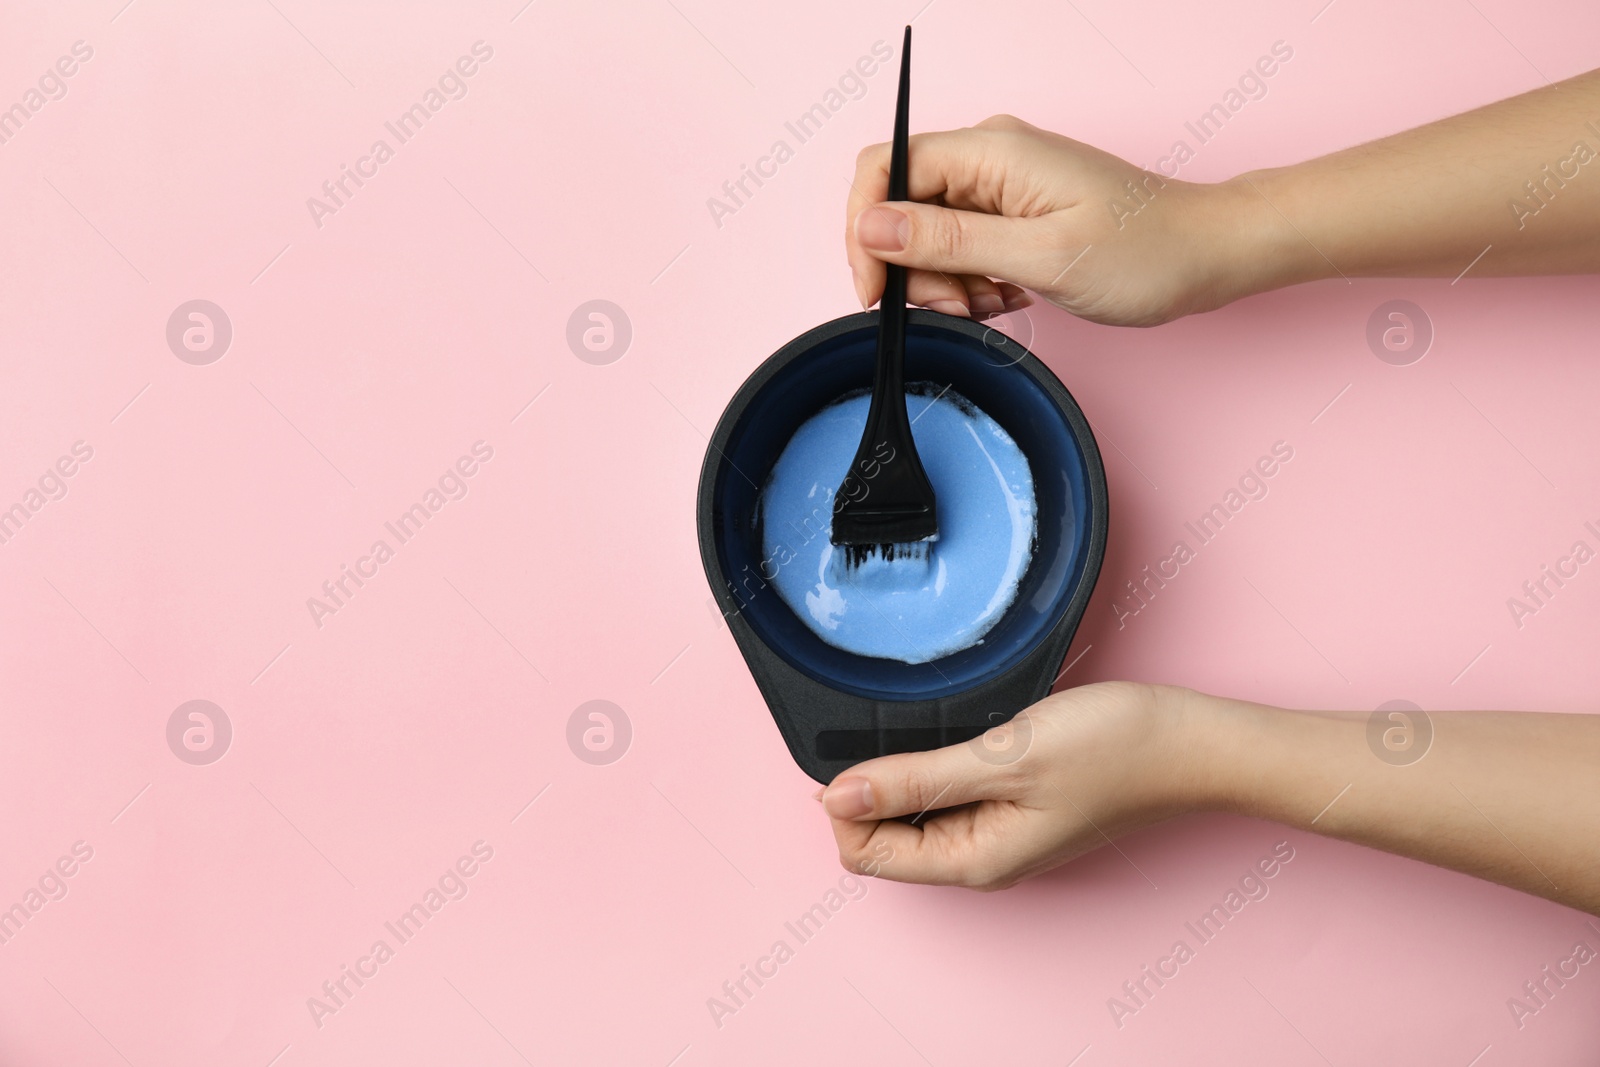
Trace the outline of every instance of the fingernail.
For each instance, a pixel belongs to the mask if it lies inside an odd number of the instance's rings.
[[[980,293],[970,297],[971,310],[976,313],[990,313],[1003,311],[1006,307],[1004,297],[995,293]]]
[[[873,802],[870,782],[863,778],[844,778],[835,781],[826,789],[823,801],[825,809],[831,817],[842,819],[854,819],[873,811]]]
[[[874,207],[864,211],[857,217],[856,230],[857,238],[864,247],[877,251],[896,252],[904,250],[909,229],[909,220],[903,213],[890,208]]]
[[[812,798],[820,803],[822,800],[825,789],[825,788],[820,788],[812,794]]]
[[[1000,288],[1005,310],[1016,310],[1033,304],[1033,298],[1024,289],[1011,283],[1001,283]]]
[[[970,317],[967,306],[956,300],[936,300],[928,302],[925,306],[930,309],[943,314],[961,317]]]
[[[862,282],[858,276],[853,279],[857,296],[863,310],[868,310],[869,306],[865,291],[862,286]]]

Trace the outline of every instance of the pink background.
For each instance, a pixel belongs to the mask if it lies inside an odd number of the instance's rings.
[[[881,71],[734,214],[716,223],[706,205],[874,45],[917,17],[916,129],[954,128],[1004,110],[1150,165],[1278,39],[1295,55],[1182,173],[1200,181],[1331,150],[1566,77],[1593,65],[1594,5],[1483,0],[1025,4],[753,5],[700,0],[462,5],[108,0],[7,5],[0,31],[0,108],[19,100],[80,39],[94,55],[1,149],[0,508],[16,503],[81,439],[94,453],[0,550],[1,908],[20,901],[77,841],[94,853],[0,950],[0,1061],[6,1064],[793,1063],[849,1058],[894,1064],[1593,1063],[1600,968],[1588,967],[1519,1031],[1505,1000],[1595,931],[1576,912],[1416,863],[1238,818],[1188,819],[1151,830],[1000,896],[874,882],[719,1028],[706,1004],[841,878],[830,833],[713,610],[694,544],[693,495],[706,435],[743,376],[794,334],[855,307],[839,236],[854,154],[889,131],[892,74]],[[1047,308],[1011,322],[1070,387],[1101,434],[1115,513],[1105,568],[1062,684],[1141,677],[1295,706],[1593,710],[1600,575],[1590,566],[1518,629],[1505,602],[1599,520],[1593,279],[1491,280],[1319,283],[1148,332],[1093,327]],[[1148,607],[1119,630],[1113,596],[1279,439],[1295,459]],[[1119,1030],[1106,1003],[1282,839],[1297,855],[1243,913]],[[466,87],[319,228],[305,205],[478,40],[494,50]],[[494,458],[320,628],[306,604],[481,439]],[[306,1002],[358,958],[478,840],[494,850],[454,899],[318,1027]],[[1417,302],[1437,333],[1420,363],[1381,363],[1364,341],[1368,315],[1391,298]],[[223,358],[203,367],[176,359],[163,331],[175,307],[196,298],[222,306],[235,334]],[[632,321],[632,346],[608,366],[580,361],[565,342],[568,316],[592,299],[615,301]],[[174,708],[198,698],[222,707],[234,732],[224,758],[202,767],[177,759],[165,732]],[[623,759],[596,767],[568,749],[568,716],[597,698],[623,708],[633,732]]]

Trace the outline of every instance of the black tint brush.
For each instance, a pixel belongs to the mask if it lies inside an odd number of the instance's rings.
[[[885,289],[881,300],[875,379],[865,429],[853,463],[835,497],[831,536],[832,544],[845,549],[848,563],[858,566],[876,553],[887,560],[928,554],[928,543],[938,536],[935,494],[916,450],[905,400],[904,367],[906,332],[906,268],[888,263]],[[888,183],[889,201],[908,201],[908,111],[911,26],[905,27]]]

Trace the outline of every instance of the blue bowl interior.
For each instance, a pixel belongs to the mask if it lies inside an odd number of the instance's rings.
[[[1050,374],[1031,357],[1015,362],[1021,347],[1012,343],[1005,351],[958,330],[913,321],[908,327],[906,379],[952,386],[993,418],[1013,437],[1029,460],[1035,482],[1038,522],[1034,555],[1012,607],[980,644],[921,665],[855,655],[822,642],[761,577],[773,573],[763,555],[757,508],[759,490],[791,436],[806,419],[848,393],[872,386],[877,330],[871,325],[825,338],[793,358],[756,392],[731,432],[713,483],[713,535],[718,559],[745,618],[760,639],[794,668],[831,688],[878,700],[905,701],[952,695],[980,685],[1019,663],[1060,621],[1084,572],[1095,516],[1090,514],[1089,471],[1068,417],[1028,365]]]

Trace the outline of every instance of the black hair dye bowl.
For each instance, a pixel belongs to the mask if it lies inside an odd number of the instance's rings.
[[[965,742],[1002,723],[1049,692],[1098,577],[1107,537],[1108,501],[1101,457],[1087,420],[1060,380],[1022,344],[983,323],[913,309],[907,327],[906,380],[948,385],[994,419],[1015,440],[1029,462],[1035,484],[1037,527],[1033,557],[1008,611],[979,644],[918,665],[853,654],[825,643],[785,604],[769,580],[780,563],[764,558],[757,499],[786,443],[805,421],[846,394],[871,387],[875,363],[878,313],[858,313],[823,324],[792,340],[757,368],[731,399],[709,442],[699,485],[696,521],[702,561],[719,607],[797,764],[822,784],[855,763],[887,753],[924,750]],[[997,762],[1017,756],[994,752]]]

